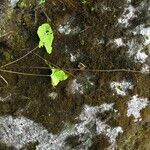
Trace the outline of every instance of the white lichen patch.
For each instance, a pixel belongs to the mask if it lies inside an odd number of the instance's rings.
[[[73,79],[71,82],[70,87],[69,85],[69,90],[71,93],[72,94],[78,94],[82,95],[85,94],[91,90],[89,89],[93,89],[94,87],[94,82],[90,81],[91,77],[89,76],[84,76],[80,77],[80,75],[77,79]]]
[[[107,130],[106,131],[106,135],[110,138],[110,142],[113,143],[117,142],[116,141],[116,139],[119,134],[119,133],[123,133],[123,130],[120,126],[115,128],[111,128],[110,126],[106,126]]]
[[[91,144],[91,139],[95,133],[95,135],[105,134],[109,139],[109,143],[110,142],[112,147],[112,144],[114,149],[115,149],[115,145],[116,139],[120,132],[121,134],[123,131],[121,127],[117,127],[113,128],[109,126],[106,122],[106,121],[108,118],[104,121],[102,121],[98,118],[97,117],[97,113],[104,113],[102,112],[113,110],[113,105],[115,104],[111,103],[113,104],[103,104],[100,106],[91,107],[87,105],[85,105],[84,110],[80,115],[79,118],[79,120],[83,121],[81,123],[76,125],[77,132],[81,133],[82,134],[91,134],[89,135],[90,139],[89,138],[88,143],[84,143],[90,146]],[[92,132],[92,127],[95,126],[96,130],[94,134]]]
[[[135,35],[142,35],[145,39],[145,41],[144,45],[146,45],[150,44],[150,27],[146,27],[144,26],[146,25],[142,24],[138,26],[131,32]]]
[[[150,68],[149,64],[148,60],[149,62],[149,53],[150,55],[149,51],[145,52],[145,50],[146,46],[148,51],[149,49],[148,45],[150,44],[150,27],[145,27],[143,24],[136,27],[136,28],[131,31],[130,32],[136,36],[138,35],[141,36],[141,35],[143,36],[143,40],[140,42],[135,38],[133,38],[129,41],[127,43],[128,49],[129,47],[127,54],[128,52],[129,57],[133,58],[134,62],[136,63],[140,63],[142,64],[141,71],[143,73],[149,73]]]
[[[112,11],[112,9],[111,8],[106,6],[105,4],[101,4],[101,12],[103,13],[108,11]]]
[[[128,50],[128,52],[127,52],[129,56],[130,57],[131,57],[135,56],[137,52],[142,50],[143,48],[143,47],[142,43],[138,43],[136,39],[132,38],[134,39],[131,39],[131,40],[127,42]]]
[[[84,94],[84,88],[82,84],[77,82],[77,79],[74,79],[72,82],[71,86],[71,90],[72,94],[80,93],[78,94]]]
[[[71,62],[75,62],[79,56],[79,54],[76,54],[70,53],[70,60]]]
[[[82,30],[77,26],[73,28],[71,28],[71,26],[70,22],[67,22],[67,23],[63,25],[59,25],[58,30],[61,34],[69,35],[70,34],[76,34],[80,32]]]
[[[134,35],[138,36],[139,34],[139,36],[142,35],[143,37],[143,41],[141,42],[137,42],[136,39],[133,38],[130,42],[129,40],[127,44],[129,48],[128,54],[129,52],[129,56],[132,56],[130,57],[134,56],[135,63],[136,62],[144,63],[148,57],[148,55],[144,52],[144,48],[150,44],[150,27],[147,27],[143,24],[141,24],[139,25],[132,30],[130,32]],[[142,3],[141,5],[143,5]]]
[[[118,22],[121,26],[126,27],[130,26],[129,25],[129,21],[134,18],[136,17],[135,12],[136,11],[134,7],[131,5],[130,5],[126,8],[125,9],[122,15],[118,20]]]
[[[16,7],[16,6],[19,1],[20,0],[9,0],[10,4],[12,8]]]
[[[20,149],[26,144],[30,142],[34,142],[38,141],[40,144],[43,143],[48,142],[49,139],[48,138],[52,138],[54,137],[50,134],[48,132],[47,130],[40,126],[36,123],[35,123],[31,120],[28,119],[24,117],[14,118],[11,116],[3,116],[5,117],[0,117],[0,141],[7,144],[8,146],[12,146],[19,150]],[[49,137],[48,136],[49,134]]]
[[[142,73],[149,73],[150,71],[150,66],[146,64],[144,64],[141,70]]]
[[[70,35],[71,30],[70,23],[69,25],[68,21],[66,25],[59,25],[58,31],[62,34],[68,35],[69,33]]]
[[[129,89],[131,89],[129,90],[133,89],[133,85],[131,83],[124,80],[121,82],[116,82],[114,81],[110,83],[110,86],[111,88],[116,94],[124,96],[127,94]]]
[[[136,37],[134,38],[133,38],[129,41],[127,43],[128,49],[129,47],[128,51],[129,57],[133,58],[133,59],[135,63],[140,63],[142,64],[141,71],[143,73],[149,73],[150,68],[149,64],[148,60],[149,62],[149,57],[150,53],[149,49],[150,39],[150,27],[148,27],[145,25],[144,24],[140,24],[130,31],[130,33],[134,35]],[[145,3],[141,3],[141,4],[138,8],[139,10],[144,7],[143,6],[147,5]],[[141,37],[141,43],[138,39],[137,36]],[[147,51],[144,50],[147,49]]]
[[[149,55],[145,53],[144,49],[146,45],[145,44],[141,42],[142,43],[137,42],[136,39],[130,39],[132,40],[128,41],[127,46],[128,44],[128,49],[129,47],[127,54],[128,52],[129,57],[133,58],[134,62],[137,63],[142,63],[142,64],[146,62],[147,61],[149,56],[147,56]]]
[[[66,138],[73,136],[79,136],[79,142],[80,144],[76,146],[76,149],[81,149],[88,150],[89,148],[92,144],[92,140],[93,136],[101,134],[107,136],[111,144],[112,150],[115,149],[116,145],[116,139],[119,134],[123,132],[122,128],[118,126],[119,127],[112,127],[107,124],[107,120],[111,119],[110,118],[106,118],[106,120],[101,121],[99,117],[98,119],[97,113],[102,113],[106,111],[113,111],[113,104],[101,104],[103,105],[93,107],[86,105],[81,113],[78,118],[79,122],[75,124],[70,126],[66,126],[64,130],[60,133],[57,135],[52,134],[48,132],[45,128],[38,124],[24,117],[21,117],[15,118],[11,116],[4,116],[0,117],[0,141],[4,143],[9,146],[12,146],[19,150],[20,149],[30,142],[38,142],[38,145],[36,146],[36,150],[58,150],[65,149],[69,147],[66,142]]]
[[[75,62],[77,58],[76,57],[76,56],[71,53],[70,54],[70,60],[71,62]]]
[[[141,121],[142,120],[141,116],[140,111],[146,107],[149,103],[149,102],[147,98],[138,98],[138,95],[134,95],[128,103],[127,117],[128,116],[129,117],[133,115],[135,119],[134,118],[135,123],[137,121]]]
[[[131,0],[127,0],[127,3],[130,4],[131,2]]]
[[[134,60],[135,58],[136,63],[137,62],[143,63],[147,61],[145,60],[149,57],[148,56],[144,51],[143,53],[140,49],[136,54]]]
[[[122,38],[116,38],[118,39],[114,39],[114,43],[118,46],[116,47],[125,46],[124,42],[123,42]]]
[[[59,93],[53,92],[52,92],[48,94],[48,97],[52,98],[53,100],[57,98],[58,94]]]

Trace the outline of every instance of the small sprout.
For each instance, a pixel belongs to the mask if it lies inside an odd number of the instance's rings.
[[[53,68],[52,70],[52,74],[50,75],[52,82],[52,84],[54,87],[57,86],[60,81],[63,81],[67,79],[68,77],[68,76],[64,71],[59,69]]]
[[[54,35],[53,37],[53,32],[51,26],[47,23],[45,23],[40,26],[39,27],[37,33],[39,37],[40,41],[39,42],[39,48],[45,46],[47,53],[50,54],[52,53],[52,46]],[[63,81],[67,79],[68,77],[68,75],[62,70],[55,68],[51,67],[51,65],[49,65],[49,64],[45,59],[45,62],[49,67],[52,71],[52,74],[50,75],[51,79],[51,82],[53,87],[57,86],[60,81]]]
[[[18,7],[22,9],[27,7],[26,1],[24,0],[20,0],[17,5],[18,5]]]
[[[52,48],[53,38],[54,40],[53,32],[51,26],[47,23],[45,23],[40,26],[39,27],[37,33],[40,39],[39,44],[39,48],[43,47],[44,45],[48,54],[49,54],[52,52]]]

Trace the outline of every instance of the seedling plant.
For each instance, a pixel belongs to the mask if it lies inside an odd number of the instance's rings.
[[[51,27],[48,23],[45,23],[40,26],[39,27],[37,33],[39,37],[40,41],[39,42],[39,48],[44,47],[45,47],[46,50],[48,54],[51,54],[52,52],[52,45],[54,37],[52,28]],[[50,76],[51,78],[52,87],[53,86],[57,86],[60,81],[63,81],[67,79],[68,77],[68,76],[63,70],[53,67],[49,64],[48,65],[52,72]]]

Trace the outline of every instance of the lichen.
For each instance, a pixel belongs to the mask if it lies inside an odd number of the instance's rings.
[[[102,121],[98,118],[97,117],[97,113],[104,113],[102,112],[113,110],[113,104],[101,104],[103,105],[93,107],[86,105],[85,105],[83,110],[79,116],[78,118],[79,122],[74,125],[68,126],[63,131],[57,135],[50,133],[43,127],[33,121],[28,119],[24,117],[15,118],[11,116],[4,116],[0,117],[0,129],[1,139],[0,141],[8,145],[8,146],[12,146],[16,148],[17,149],[24,147],[27,143],[31,142],[33,143],[37,141],[40,143],[36,147],[37,150],[44,149],[50,150],[53,149],[58,149],[58,150],[63,148],[68,147],[67,143],[64,141],[71,136],[79,136],[80,145],[76,147],[84,148],[85,150],[89,148],[92,144],[92,137],[96,135],[104,134],[107,138],[108,137],[111,144],[111,147],[115,148],[116,146],[116,139],[119,134],[123,132],[122,128],[121,127],[117,127],[113,128],[108,125],[106,121]],[[94,130],[92,129],[95,128]]]
[[[118,20],[118,22],[121,26],[126,27],[130,26],[129,25],[129,21],[134,18],[136,17],[135,12],[136,11],[134,7],[131,5],[130,5],[126,8],[125,9],[122,15]]]
[[[138,98],[138,95],[134,95],[128,103],[127,117],[128,116],[129,117],[133,115],[134,117],[134,122],[139,121],[143,120],[142,119],[141,116],[140,111],[146,107],[149,103],[148,99],[146,98]]]
[[[133,85],[131,83],[124,80],[120,82],[116,82],[114,81],[110,83],[110,87],[111,87],[113,91],[119,95],[125,96],[125,95],[129,92],[127,91],[133,89]]]

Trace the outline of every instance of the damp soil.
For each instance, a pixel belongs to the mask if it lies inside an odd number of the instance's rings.
[[[95,106],[105,103],[115,103],[115,108],[119,111],[120,115],[116,118],[109,121],[108,124],[112,127],[120,126],[125,130],[133,126],[131,119],[127,117],[127,103],[129,96],[138,93],[139,96],[150,98],[150,91],[149,84],[150,78],[149,74],[142,74],[130,72],[107,72],[89,71],[92,70],[129,69],[134,70],[139,70],[141,64],[135,64],[132,58],[129,58],[126,53],[127,47],[123,46],[119,47],[113,46],[110,40],[125,36],[130,39],[132,35],[128,35],[128,29],[122,27],[116,26],[118,19],[123,12],[126,5],[126,0],[90,0],[84,4],[79,0],[67,0],[61,1],[51,0],[47,0],[44,6],[40,6],[33,0],[27,1],[27,7],[23,8],[16,7],[11,10],[11,17],[8,18],[4,17],[3,19],[5,31],[14,31],[10,34],[0,39],[0,65],[2,66],[24,55],[37,46],[39,40],[36,32],[39,25],[46,22],[50,22],[54,32],[54,36],[53,51],[51,55],[47,54],[44,48],[38,48],[32,53],[23,59],[6,67],[2,67],[0,68],[18,72],[39,74],[44,75],[50,75],[51,72],[48,68],[44,69],[41,67],[47,67],[44,61],[35,54],[37,54],[49,62],[66,70],[72,74],[67,80],[62,82],[56,87],[52,87],[50,77],[46,77],[28,76],[3,72],[0,73],[7,81],[8,85],[2,80],[0,80],[0,97],[6,100],[4,101],[0,101],[0,115],[11,115],[16,117],[23,116],[43,125],[48,131],[54,134],[58,134],[64,127],[66,123],[75,124],[75,118],[79,116],[85,104]],[[113,94],[109,85],[111,81],[121,81],[125,79],[133,83],[135,89],[127,95],[123,97]],[[72,91],[71,84],[74,79],[87,77],[85,76],[91,76],[90,81],[94,83],[94,87],[90,88],[86,88],[84,94],[77,93],[73,95]],[[104,145],[102,149],[106,149],[109,144],[107,137],[100,135],[93,138],[93,145],[88,149],[93,150],[98,150],[100,145]],[[69,21],[71,29],[77,27],[81,30],[72,34],[61,34],[58,30],[59,26],[65,23]],[[144,23],[147,19],[142,16],[145,12],[141,13],[141,20],[131,22],[130,28],[134,27],[141,23]],[[126,143],[119,142],[126,136],[130,135],[126,134],[118,142],[121,149],[133,149],[129,146],[124,146]],[[67,140],[75,146],[78,144],[78,137],[72,137]],[[80,55],[75,62],[70,62],[70,53]],[[112,115],[112,111],[104,114],[100,114],[100,118],[104,120]],[[136,8],[143,0],[133,0],[132,5]],[[142,115],[148,122],[150,118],[146,112],[142,111]],[[35,145],[33,143],[26,146],[27,149],[35,149]],[[8,6],[5,7],[5,3],[0,2],[1,5],[3,5],[2,12],[5,13]],[[102,5],[112,9],[102,12],[101,10]],[[57,98],[52,98],[49,94],[56,91],[57,95]],[[78,68],[80,63],[84,64],[86,66],[84,70]],[[1,144],[0,149],[3,150],[8,146]],[[142,126],[134,130],[140,133]],[[98,44],[100,40],[103,40],[102,44]]]

